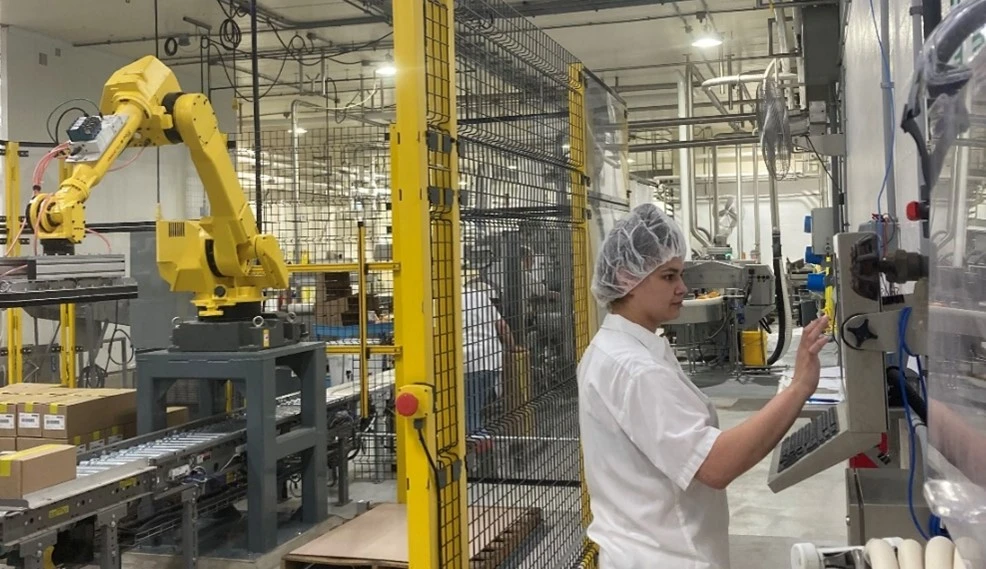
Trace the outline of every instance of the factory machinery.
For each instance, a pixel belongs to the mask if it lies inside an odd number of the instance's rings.
[[[268,552],[279,543],[278,504],[291,495],[302,502],[296,521],[309,528],[327,518],[329,467],[332,463],[341,502],[347,501],[346,464],[355,449],[356,405],[366,405],[370,395],[351,385],[325,389],[325,344],[304,341],[308,332],[288,314],[262,312],[265,290],[287,288],[288,271],[275,237],[260,233],[239,181],[209,100],[204,95],[183,93],[173,72],[157,59],[148,55],[116,71],[105,84],[98,116],[82,117],[68,129],[68,141],[53,148],[48,158],[64,157],[70,171],[53,194],[35,186],[26,219],[44,248],[44,256],[0,258],[0,307],[43,306],[136,298],[137,284],[126,276],[123,255],[74,255],[74,248],[86,236],[85,201],[126,148],[180,144],[186,145],[209,200],[211,215],[200,220],[156,221],[156,255],[159,272],[172,292],[190,293],[198,318],[173,322],[170,348],[137,355],[137,438],[79,456],[76,479],[0,503],[0,551],[13,566],[47,567],[53,564],[89,562],[94,555],[103,567],[120,567],[120,548],[148,540],[161,544],[171,530],[180,528],[179,542],[187,568],[196,565],[200,517],[247,498],[245,551]],[[195,423],[166,431],[165,395],[177,379],[198,381],[200,400]],[[247,398],[250,413],[225,413],[225,382]],[[279,377],[287,371],[295,396],[278,399]]]
[[[665,326],[665,332],[672,340],[677,350],[690,362],[698,361],[719,363],[730,362],[739,366],[743,360],[742,332],[751,332],[756,341],[761,342],[759,353],[766,353],[766,335],[760,332],[766,325],[766,320],[775,310],[775,285],[773,272],[768,265],[744,261],[711,260],[686,261],[683,278],[693,295],[685,300],[679,317]],[[767,363],[765,355],[758,360],[746,358],[749,367],[765,367]]]
[[[101,567],[120,567],[120,551],[156,540],[179,544],[184,567],[195,567],[199,554],[198,541],[204,518],[224,511],[247,495],[247,429],[244,411],[199,420],[185,425],[123,441],[104,448],[79,455],[77,479],[26,496],[23,500],[0,500],[0,542],[7,565],[36,568],[67,564],[90,564],[95,558]],[[356,440],[358,393],[349,385],[327,390],[327,463],[333,466],[338,505],[349,502],[347,462],[358,449]],[[297,431],[301,424],[299,396],[290,395],[277,399],[276,426],[282,435]],[[300,457],[278,462],[276,476],[283,489],[294,488],[305,465]]]
[[[986,25],[986,0],[970,0],[951,10],[927,37],[917,65],[901,126],[917,142],[921,177],[918,199],[907,205],[908,222],[895,223],[891,233],[913,232],[921,247],[908,251],[889,241],[882,230],[835,234],[831,269],[836,290],[835,333],[841,353],[844,401],[814,414],[809,423],[785,438],[775,450],[767,484],[776,493],[842,462],[870,456],[873,468],[849,467],[846,472],[849,550],[838,550],[799,545],[792,554],[792,567],[952,568],[986,569],[986,376],[984,372],[986,331],[984,243],[977,236],[983,220],[983,196],[974,189],[986,163],[984,113],[986,106],[982,54],[963,52],[969,38]]]

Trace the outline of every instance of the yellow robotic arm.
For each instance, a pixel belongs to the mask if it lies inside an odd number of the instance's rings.
[[[84,204],[92,191],[127,147],[186,144],[210,203],[210,216],[199,220],[157,221],[157,262],[161,276],[175,292],[191,292],[200,317],[216,317],[232,313],[258,314],[264,288],[282,289],[288,287],[288,270],[275,237],[260,233],[227,150],[227,137],[220,131],[212,105],[204,94],[182,94],[176,75],[154,56],[146,56],[116,71],[105,85],[100,104],[102,116],[79,119],[69,131],[69,157],[65,160],[72,164],[71,174],[54,194],[37,194],[31,200],[28,213],[47,254],[71,254],[85,236]]]

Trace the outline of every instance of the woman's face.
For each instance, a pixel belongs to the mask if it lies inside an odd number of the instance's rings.
[[[675,258],[659,267],[631,291],[635,308],[643,312],[646,319],[657,325],[676,319],[680,313],[684,298],[689,289],[685,285],[682,277],[684,266],[682,258]]]

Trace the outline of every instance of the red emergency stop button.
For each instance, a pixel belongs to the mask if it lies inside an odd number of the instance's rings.
[[[398,414],[407,417],[412,417],[417,413],[419,406],[419,400],[414,394],[405,392],[398,395],[395,401],[395,407]]]
[[[918,201],[912,201],[907,204],[906,209],[906,216],[911,221],[921,221],[927,218],[926,214],[927,208],[925,205]]]

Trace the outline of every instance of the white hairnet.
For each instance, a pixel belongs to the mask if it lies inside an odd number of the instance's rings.
[[[677,223],[653,204],[645,203],[636,207],[624,218],[619,220],[604,240],[596,262],[591,290],[598,301],[607,305],[625,296],[656,269],[675,258],[685,258],[687,253],[685,236]]]

